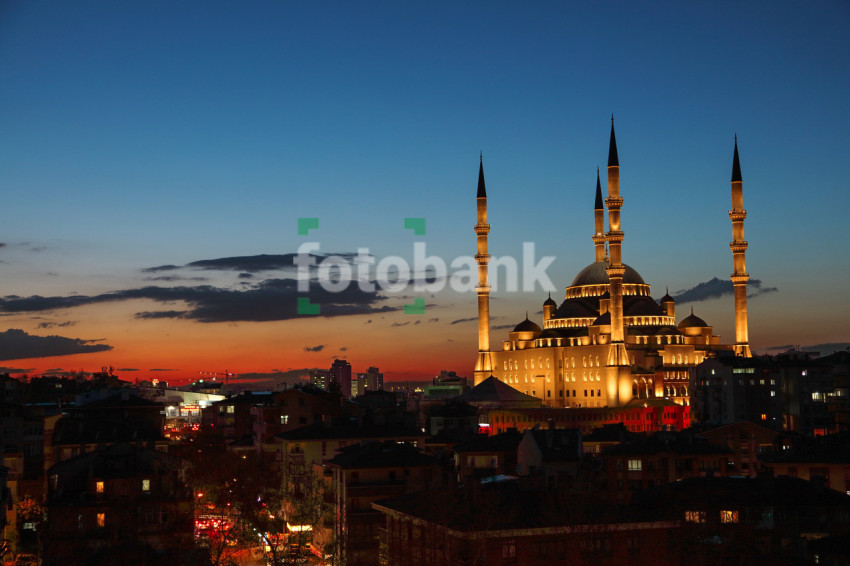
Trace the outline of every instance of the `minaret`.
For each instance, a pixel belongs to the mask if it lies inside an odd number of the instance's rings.
[[[604,231],[604,208],[599,173],[599,168],[597,168],[597,175],[596,190],[594,210],[594,231],[593,240],[595,248],[595,262],[600,262],[605,261],[605,256],[606,252],[605,247],[606,237]]]
[[[745,255],[748,245],[744,238],[744,223],[747,213],[743,208],[742,181],[737,144],[737,136],[735,136],[732,176],[731,178],[732,208],[729,212],[729,217],[732,222],[733,238],[730,247],[733,254],[733,262],[734,272],[731,276],[734,289],[735,313],[735,330],[736,338],[734,348],[736,355],[750,357],[751,353],[748,341],[747,294],[747,283],[750,275],[746,272]]]
[[[621,244],[624,237],[620,223],[620,210],[623,203],[619,188],[619,166],[613,120],[613,114],[609,147],[608,168],[608,196],[605,201],[608,212],[608,231],[605,238],[608,246],[609,262],[607,269],[610,296],[609,307],[611,330],[611,344],[608,355],[607,364],[614,379],[609,381],[610,386],[607,392],[609,404],[622,406],[632,398],[631,366],[625,343],[625,334],[623,314],[623,293],[622,282],[625,270],[621,257]]]
[[[483,153],[480,160],[477,194],[477,223],[474,228],[477,236],[477,253],[475,257],[478,267],[478,284],[476,288],[478,299],[478,326],[479,350],[474,372],[474,384],[477,385],[489,377],[492,372],[490,349],[489,300],[490,286],[488,280],[488,265],[490,258],[488,251],[488,234],[491,228],[487,222],[487,200],[483,169]]]
[[[604,202],[608,210],[608,231],[606,235],[606,240],[608,244],[609,260],[607,271],[610,283],[611,338],[612,346],[609,356],[608,365],[615,366],[621,366],[630,365],[624,342],[623,311],[622,282],[625,270],[621,260],[621,246],[624,236],[620,224],[620,209],[624,200],[620,197],[619,182],[619,165],[613,121],[612,115],[612,122],[609,149],[608,166],[608,196]]]

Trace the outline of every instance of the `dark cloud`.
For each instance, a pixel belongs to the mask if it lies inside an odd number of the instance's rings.
[[[431,318],[427,320],[429,321],[427,322],[433,323],[437,322],[441,319],[437,318]]]
[[[465,318],[457,319],[449,323],[452,325],[464,323],[473,321],[477,321],[479,319],[476,317],[472,317],[468,318]]]
[[[27,373],[32,372],[35,368],[20,368],[4,367],[0,367],[0,374]]]
[[[39,336],[31,335],[20,329],[10,329],[0,333],[0,360],[10,360],[68,355],[100,352],[112,350],[112,346],[92,343],[102,340],[87,340],[76,338],[70,338],[53,335],[49,336]]]
[[[0,243],[0,248],[8,247],[6,246],[9,244],[4,243]]]
[[[44,329],[62,327],[67,327],[76,325],[77,321],[53,322],[43,322],[39,323],[37,327],[40,329]]]
[[[836,352],[850,349],[850,342],[839,342],[837,343],[823,343],[805,346],[790,344],[769,347],[765,350],[772,351],[785,351],[794,350],[812,352],[817,352],[825,356]]]
[[[269,321],[290,319],[308,315],[302,315],[297,312],[298,299],[307,297],[312,305],[319,305],[321,317],[330,317],[396,311],[397,307],[377,306],[383,299],[377,291],[363,291],[356,285],[351,285],[339,292],[328,291],[317,282],[309,282],[309,291],[301,294],[298,290],[298,282],[293,279],[269,279],[243,290],[226,289],[208,285],[165,287],[151,286],[111,292],[93,296],[75,295],[52,297],[33,296],[27,297],[7,296],[0,299],[0,312],[10,313],[37,312],[103,303],[137,299],[146,299],[161,303],[184,302],[191,308],[186,311],[165,311],[138,313],[138,318],[184,318],[202,322]]]
[[[237,276],[241,279],[246,279],[253,278],[254,276],[254,274],[246,272],[242,272]]]
[[[339,350],[344,352],[348,350],[348,347],[344,346],[342,347],[340,347]]]
[[[406,321],[404,322],[395,322],[390,325],[393,327],[399,327],[409,325],[411,321]]]
[[[123,372],[130,372],[141,371],[137,368],[117,368],[116,371]]]
[[[135,313],[135,318],[140,319],[150,319],[173,318],[178,319],[185,318],[189,311],[182,311],[170,310],[168,311],[146,311]]]
[[[293,268],[297,265],[293,261],[300,254],[294,253],[285,254],[262,254],[250,256],[240,256],[194,261],[183,266],[169,265],[147,268],[142,271],[149,273],[174,270],[185,268],[226,271],[239,271],[252,273]],[[341,257],[350,262],[357,257],[357,253],[345,252],[329,254],[309,254],[318,263],[327,257],[332,256]]]
[[[252,372],[239,374],[229,379],[231,383],[240,383],[249,388],[253,387],[256,388],[276,386],[283,384],[292,385],[309,381],[309,372],[318,368],[297,368],[284,371],[277,369],[270,372]]]
[[[191,281],[202,282],[210,279],[206,277],[195,276],[197,277],[187,277],[172,275],[167,276],[163,276],[151,277],[144,278],[145,281],[159,281],[166,282],[187,281]]]
[[[721,297],[727,295],[732,295],[734,292],[731,280],[722,280],[716,277],[708,281],[700,283],[689,289],[680,291],[673,297],[676,302],[683,303],[698,302]],[[748,282],[748,297],[752,298],[764,294],[777,292],[779,288],[773,287],[763,287],[762,282],[757,279],[750,279]]]
[[[179,371],[178,369],[162,368],[152,368],[146,371],[157,372],[166,372]]]
[[[502,324],[504,325],[500,325],[492,326],[491,329],[495,330],[512,329],[517,325],[511,324]]]
[[[303,349],[306,352],[320,352],[324,349],[326,345],[322,344],[314,346],[304,346]]]

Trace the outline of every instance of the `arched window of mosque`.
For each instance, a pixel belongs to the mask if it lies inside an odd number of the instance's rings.
[[[585,371],[583,371],[582,374],[583,381],[587,381],[587,372]]]
[[[598,370],[596,373],[596,381],[600,381],[601,380],[600,373]]]
[[[527,371],[528,367],[528,361],[527,357],[524,361],[524,367]]]
[[[503,364],[503,371],[506,371],[507,369],[507,361],[504,361]]]
[[[678,354],[677,361],[678,359],[677,363],[680,364],[682,363],[682,358],[681,354]]]
[[[685,361],[686,364],[690,363],[689,360],[689,356],[687,355],[686,354]]]
[[[533,358],[531,360],[531,369],[535,369],[535,364]],[[527,366],[526,367],[527,369]]]
[[[550,361],[547,357],[546,364],[546,369],[550,369]]]
[[[600,361],[599,356],[596,356],[596,366],[599,367],[600,365]]]
[[[585,356],[584,355],[582,360],[583,364],[583,367],[587,367],[587,357]]]
[[[574,369],[576,366],[575,361],[575,357],[571,357],[571,364]]]

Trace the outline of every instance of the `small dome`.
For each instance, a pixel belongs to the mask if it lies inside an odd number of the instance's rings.
[[[556,308],[557,304],[551,297],[551,293],[545,302],[544,300],[543,306],[552,306]]]
[[[668,294],[670,293],[666,293],[660,300],[659,303],[662,304],[669,302],[671,302],[675,303],[674,299]]]
[[[698,327],[705,328],[709,326],[704,320],[697,316],[692,313],[684,319],[679,323],[677,328],[681,330],[685,328],[693,328]]]
[[[512,332],[533,332],[537,333],[541,332],[541,328],[537,324],[529,320],[526,316],[526,319],[518,324],[513,330]]]

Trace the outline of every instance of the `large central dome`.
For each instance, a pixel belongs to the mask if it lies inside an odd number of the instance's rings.
[[[574,279],[570,287],[590,285],[606,285],[610,283],[607,271],[609,265],[609,261],[601,261],[592,263],[580,271]],[[623,284],[630,284],[628,283],[644,285],[646,284],[638,272],[629,266],[624,264],[625,270],[623,278]]]

